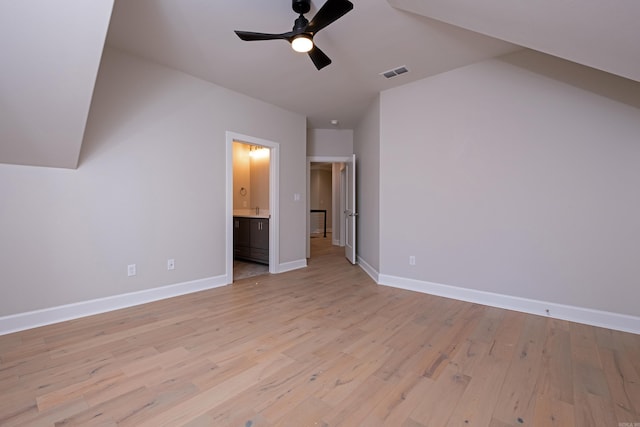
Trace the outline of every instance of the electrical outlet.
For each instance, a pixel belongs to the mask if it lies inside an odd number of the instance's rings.
[[[130,276],[135,276],[136,274],[136,264],[131,264],[127,266],[127,274],[130,278]]]
[[[170,270],[174,270],[175,268],[175,263],[174,259],[168,259],[167,264],[167,269]]]
[[[409,265],[416,265],[416,260],[415,256],[409,256]]]

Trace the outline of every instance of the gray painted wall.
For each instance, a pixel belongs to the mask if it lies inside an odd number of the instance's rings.
[[[307,156],[351,156],[353,153],[353,145],[354,131],[350,129],[309,129],[307,135]]]
[[[181,73],[107,48],[104,53],[78,170],[65,170],[0,164],[0,270],[2,274],[2,297],[0,301],[0,316],[137,291],[225,274],[225,131],[231,131],[280,143],[280,263],[305,260],[305,210],[306,120],[304,116],[284,110]],[[137,276],[127,277],[127,264],[137,264]],[[176,270],[166,271],[167,258],[175,258]],[[294,201],[294,192],[302,195],[301,201]]]
[[[640,314],[640,258],[640,109],[612,97],[612,86],[638,91],[639,84],[604,74],[591,76],[591,81],[575,85],[566,83],[567,72],[555,78],[556,70],[574,67],[577,76],[583,68],[547,57],[534,68],[526,68],[527,58],[520,57],[486,61],[383,92],[380,110],[380,272],[387,275],[636,316]],[[416,256],[416,266],[408,265],[410,254]]]
[[[380,267],[380,227],[379,218],[380,202],[379,197],[380,183],[380,100],[377,96],[376,99],[369,108],[356,128],[354,134],[354,151],[356,155],[357,195],[358,224],[357,235],[357,250],[359,258],[378,272]]]

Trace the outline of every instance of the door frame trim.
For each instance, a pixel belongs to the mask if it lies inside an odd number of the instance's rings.
[[[266,147],[270,150],[269,181],[269,208],[270,212],[269,231],[269,272],[274,274],[279,272],[279,205],[280,198],[279,193],[279,181],[280,144],[276,142],[230,131],[226,131],[226,190],[225,201],[226,207],[225,260],[226,270],[225,274],[227,284],[233,284],[233,141]]]

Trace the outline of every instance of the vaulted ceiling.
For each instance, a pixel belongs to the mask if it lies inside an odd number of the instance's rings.
[[[0,78],[0,163],[76,168],[97,74],[114,0],[55,0],[0,1],[0,53],[1,57]]]
[[[26,0],[0,3],[0,51],[4,54],[0,81],[0,163],[76,168],[102,50],[107,45],[307,116],[310,128],[331,128],[330,120],[338,120],[341,128],[353,128],[363,110],[380,91],[526,47],[640,82],[640,50],[636,47],[640,34],[640,2],[633,0],[583,0],[579,3],[550,0],[517,3],[510,0],[353,0],[355,9],[317,35],[315,41],[334,62],[318,72],[306,55],[293,52],[285,41],[242,42],[232,31],[283,32],[290,30],[296,16],[291,9],[291,0],[255,0],[233,1],[173,0],[71,0]],[[379,73],[404,65],[411,71],[388,80]],[[311,18],[325,0],[312,0]]]
[[[394,7],[436,19],[480,33],[630,79],[640,82],[640,3],[636,0],[591,0],[569,1],[547,0],[525,1],[500,0],[388,0]]]

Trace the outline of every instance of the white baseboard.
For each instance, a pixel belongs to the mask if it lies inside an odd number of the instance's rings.
[[[0,317],[0,335],[52,324],[129,307],[173,297],[223,286],[228,284],[228,276],[224,275],[155,288],[80,302],[17,314]]]
[[[365,261],[358,257],[359,266],[378,284],[475,303],[586,324],[633,333],[640,334],[640,317],[517,297],[405,278],[380,274]],[[150,289],[22,313],[0,317],[0,335],[47,325],[129,307],[155,301],[228,285],[227,275],[219,276]],[[307,267],[306,259],[279,264],[279,273]]]
[[[450,298],[495,307],[538,315],[632,333],[640,335],[640,317],[554,303],[469,289],[388,275],[380,274],[377,282],[382,285]]]
[[[369,264],[360,257],[358,256],[357,258],[360,268],[364,271],[377,283],[379,283],[379,274],[377,270],[376,270]]]
[[[302,259],[300,260],[299,260],[288,262],[278,264],[277,273],[283,273],[285,272],[307,267],[307,263],[306,259]]]

